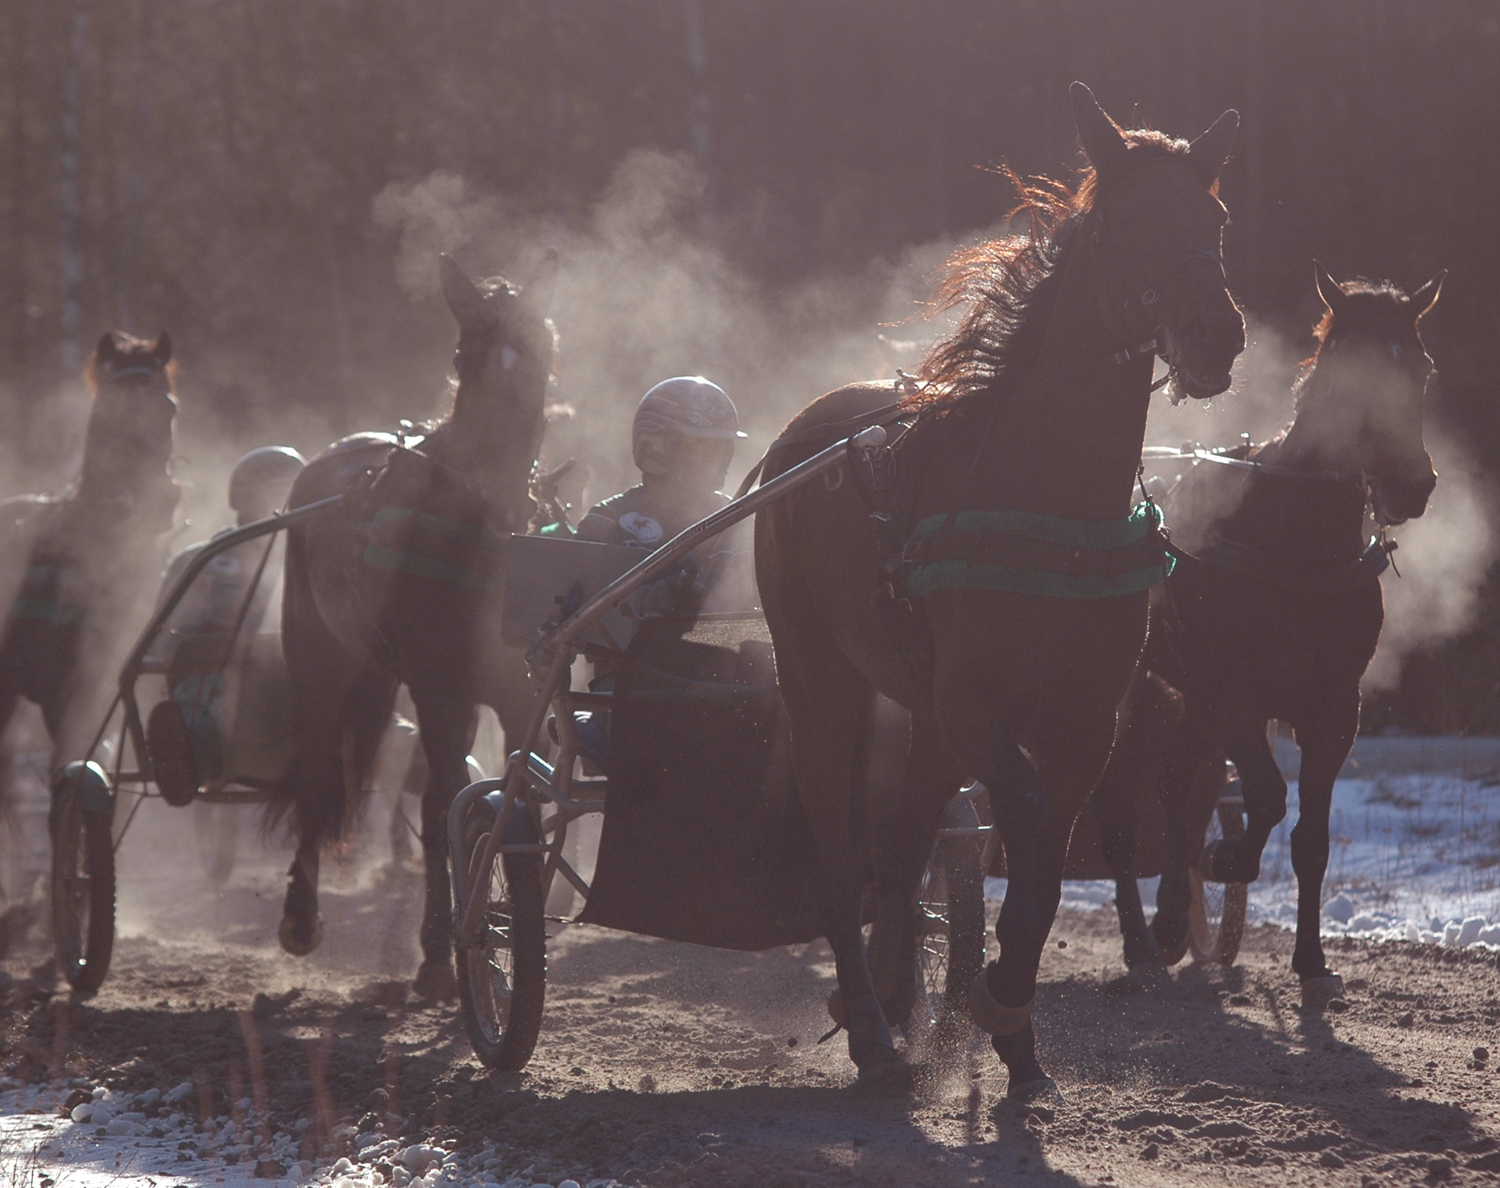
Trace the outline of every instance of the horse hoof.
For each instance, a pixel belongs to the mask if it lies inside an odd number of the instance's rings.
[[[1331,973],[1324,975],[1303,979],[1301,985],[1303,1010],[1322,1011],[1333,1001],[1344,996],[1344,981],[1340,975]]]
[[[1126,979],[1131,988],[1141,993],[1156,993],[1166,988],[1171,982],[1167,965],[1162,959],[1141,961],[1128,965]]]
[[[862,1095],[896,1095],[909,1093],[913,1082],[913,1068],[891,1049],[882,1049],[883,1054],[880,1059],[869,1061],[859,1067],[854,1089]]]
[[[427,998],[443,1000],[451,1000],[457,996],[457,981],[451,961],[425,960],[419,968],[414,983],[414,989],[417,995]]]
[[[292,955],[301,957],[309,954],[319,946],[323,937],[323,923],[320,917],[315,919],[309,937],[302,927],[302,922],[293,917],[284,915],[278,928],[278,939],[283,950]]]
[[[1197,868],[1205,880],[1218,883],[1249,883],[1257,881],[1259,874],[1259,859],[1257,855],[1253,863],[1243,859],[1221,839],[1216,839],[1204,847]]]
[[[1052,1101],[1060,1104],[1065,1100],[1054,1079],[1046,1075],[1040,1078],[1018,1083],[1012,1082],[1007,1087],[1006,1096],[1009,1101],[1024,1104],[1030,1104],[1048,1101]]]

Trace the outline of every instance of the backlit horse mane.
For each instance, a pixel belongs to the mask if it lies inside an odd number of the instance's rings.
[[[1025,214],[1029,225],[1026,234],[1006,236],[955,251],[940,267],[929,305],[932,316],[963,306],[967,307],[956,329],[933,346],[917,371],[924,388],[906,397],[904,407],[913,411],[954,404],[971,396],[1000,389],[1008,377],[1023,373],[1036,358],[1055,298],[1060,264],[1084,218],[1094,210],[1098,191],[1097,170],[1087,165],[1079,174],[1077,186],[1042,176],[1023,178],[1006,166],[1000,170],[1022,199],[1007,215],[1008,221]],[[1149,129],[1124,131],[1128,163],[1188,157],[1189,142]],[[1209,192],[1217,194],[1216,179]]]

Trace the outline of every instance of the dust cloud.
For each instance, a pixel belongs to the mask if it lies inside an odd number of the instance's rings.
[[[518,215],[502,196],[480,194],[450,173],[435,173],[418,182],[392,183],[373,202],[375,224],[398,238],[397,277],[413,299],[434,299],[437,251],[450,251],[474,277],[499,272],[521,281],[543,247],[557,246],[564,264],[552,315],[562,338],[555,400],[575,408],[594,477],[587,498],[596,499],[637,481],[630,463],[629,423],[637,400],[655,382],[676,374],[705,374],[730,392],[751,439],[736,459],[732,483],[792,414],[822,393],[849,381],[888,376],[914,352],[906,341],[937,333],[924,323],[886,328],[894,347],[880,341],[881,324],[903,323],[919,312],[929,273],[956,244],[950,240],[913,248],[894,259],[875,259],[859,272],[823,274],[788,289],[769,291],[733,262],[719,244],[734,237],[733,226],[710,226],[704,208],[704,178],[691,156],[638,149],[625,157],[594,208],[576,229]]]
[[[1399,574],[1388,570],[1382,581],[1386,618],[1380,644],[1361,686],[1366,693],[1397,687],[1405,659],[1420,651],[1429,651],[1461,634],[1475,622],[1479,611],[1481,587],[1500,552],[1496,493],[1478,460],[1447,428],[1429,429],[1425,437],[1439,480],[1424,515],[1392,531],[1400,547],[1392,557]]]

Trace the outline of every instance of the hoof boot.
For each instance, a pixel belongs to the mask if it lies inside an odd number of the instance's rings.
[[[991,1036],[1011,1036],[1023,1030],[1030,1022],[1035,1000],[1020,1007],[1008,1007],[998,1002],[993,996],[988,985],[986,971],[982,971],[970,985],[969,1002],[971,1017],[975,1025]]]
[[[1012,1082],[1007,1086],[1006,1096],[1009,1101],[1024,1104],[1029,1104],[1050,1101],[1062,1103],[1063,1096],[1053,1078],[1046,1076],[1036,1079],[1019,1083]]]

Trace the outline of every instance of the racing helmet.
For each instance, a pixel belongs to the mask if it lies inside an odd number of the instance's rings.
[[[646,474],[667,474],[673,470],[674,452],[668,444],[673,435],[702,440],[716,440],[724,442],[724,462],[726,469],[736,440],[748,436],[740,430],[736,408],[726,393],[715,384],[700,376],[679,376],[660,382],[648,391],[637,406],[632,427],[632,452],[636,466]]]
[[[280,446],[267,446],[255,449],[246,454],[236,463],[230,476],[228,499],[230,507],[238,513],[270,514],[284,504],[293,482],[307,462],[295,448]]]

